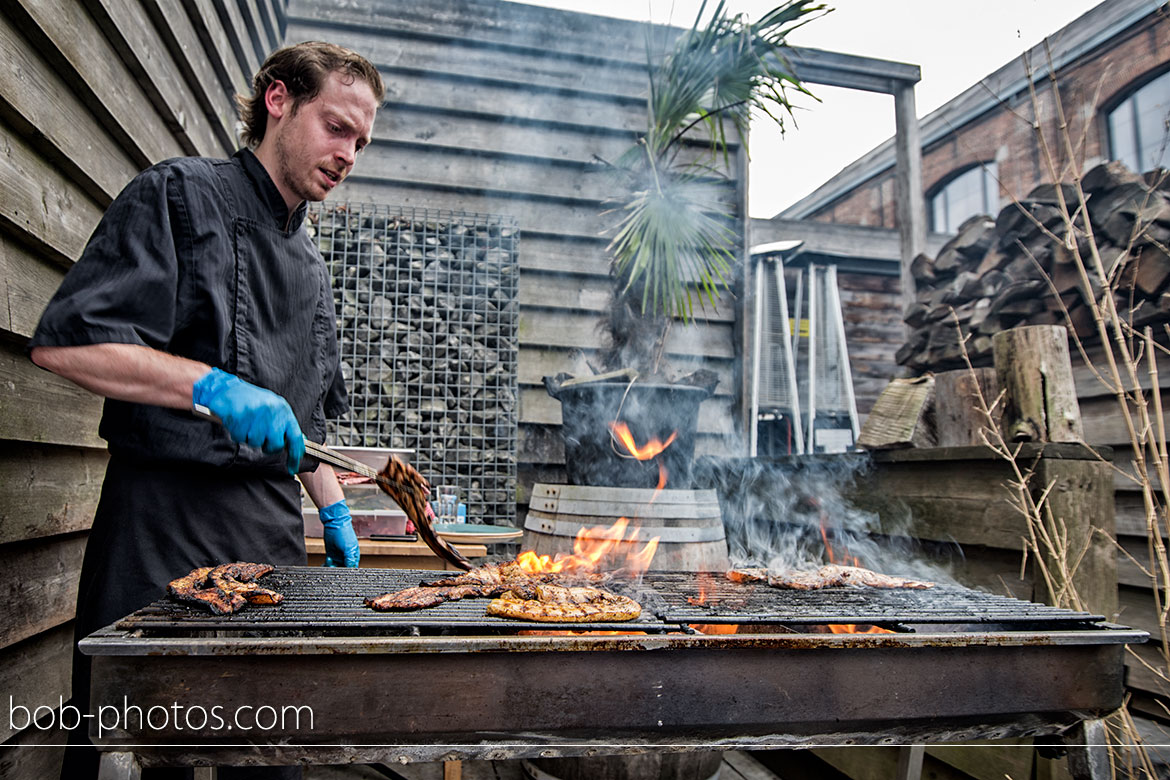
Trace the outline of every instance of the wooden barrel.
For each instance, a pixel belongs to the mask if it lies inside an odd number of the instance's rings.
[[[590,757],[586,758],[538,759],[522,760],[522,767],[527,780],[718,780],[722,761],[723,752],[664,752],[652,750],[644,754]]]
[[[668,490],[656,491],[652,489],[539,484],[534,487],[525,524],[524,547],[540,554],[572,553],[576,536],[582,528],[608,527],[624,516],[631,522],[626,537],[634,527],[639,529],[636,541],[624,545],[632,551],[639,549],[653,537],[659,537],[659,543],[650,568],[659,571],[725,571],[729,566],[727,545],[716,492],[712,490]]]

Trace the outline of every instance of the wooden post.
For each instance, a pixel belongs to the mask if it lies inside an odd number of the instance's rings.
[[[995,368],[979,368],[939,372],[934,375],[934,398],[937,447],[983,446],[987,444],[980,433],[990,424],[984,412],[984,404],[989,410],[995,402],[999,391]],[[999,419],[1001,406],[991,409],[995,420]]]
[[[98,780],[141,780],[141,767],[135,755],[131,752],[105,752],[101,754],[98,776]]]
[[[1108,735],[1103,720],[1093,719],[1081,722],[1067,733],[1066,740],[1069,745],[1068,762],[1069,770],[1073,780],[1106,780],[1114,776],[1111,767]]]
[[[898,81],[893,91],[895,102],[895,123],[896,180],[895,197],[896,215],[901,243],[901,285],[903,312],[915,301],[916,285],[910,267],[913,259],[926,250],[926,223],[924,197],[922,189],[922,160],[920,134],[916,112],[914,83],[910,81]]]
[[[922,776],[922,770],[924,758],[924,745],[904,745],[899,748],[897,768],[895,775],[896,780],[919,780]]]
[[[1069,355],[1066,328],[1053,325],[1035,325],[998,332],[993,339],[993,357],[999,383],[1004,393],[1001,429],[1008,442],[1083,442],[1083,432]]]

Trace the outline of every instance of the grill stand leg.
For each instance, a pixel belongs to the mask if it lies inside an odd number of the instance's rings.
[[[462,780],[462,762],[459,760],[448,760],[443,762],[443,780]]]
[[[1107,736],[1103,719],[1084,720],[1065,733],[1064,738],[1068,748],[1068,766],[1073,780],[1108,780],[1112,777]]]
[[[99,767],[98,780],[141,780],[141,768],[138,761],[132,752],[105,752],[101,754]]]
[[[898,753],[898,762],[895,776],[896,780],[920,780],[921,778],[924,756],[924,745],[906,745],[900,747]]]

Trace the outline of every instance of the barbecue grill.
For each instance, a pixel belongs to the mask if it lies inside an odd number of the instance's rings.
[[[945,585],[926,590],[836,589],[788,592],[757,583],[735,584],[717,575],[654,572],[615,588],[644,605],[639,620],[620,623],[554,625],[487,617],[485,599],[455,601],[416,612],[382,613],[365,608],[362,598],[416,585],[434,572],[284,567],[265,577],[264,584],[286,594],[283,604],[218,617],[163,599],[82,640],[81,650],[93,657],[91,737],[111,758],[132,750],[143,766],[197,764],[398,762],[447,759],[496,759],[599,755],[643,750],[958,741],[1060,733],[1081,721],[1108,713],[1121,704],[1124,647],[1149,635],[1105,622],[1103,617]],[[311,723],[257,723],[249,730],[181,720],[178,713],[270,707],[273,714],[297,705],[311,707]],[[893,633],[826,633],[828,624],[874,624]],[[115,725],[112,708],[100,723],[100,707],[128,708]],[[709,626],[733,626],[738,633],[702,633]]]

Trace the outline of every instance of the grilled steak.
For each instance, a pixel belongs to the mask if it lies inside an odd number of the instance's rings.
[[[487,614],[501,617],[542,622],[612,622],[633,620],[641,614],[641,607],[632,599],[595,588],[582,586],[571,587],[544,584],[536,586],[536,598],[525,598],[509,590],[488,604]]]
[[[432,525],[434,517],[426,498],[430,493],[430,484],[414,468],[391,455],[386,466],[378,474],[377,485],[403,509],[421,539],[437,556],[466,570],[472,570],[473,566],[466,558],[437,534]]]
[[[448,600],[446,589],[433,587],[419,586],[384,594],[376,597],[364,599],[367,607],[382,611],[391,611],[414,610],[435,606]]]
[[[554,581],[564,583],[588,582],[592,584],[606,581],[610,576],[605,574],[564,575],[549,573],[536,574],[527,572],[515,560],[502,563],[485,565],[457,575],[424,582],[418,586],[365,599],[365,605],[377,610],[411,610],[432,607],[444,602],[468,598],[493,598],[510,591],[521,599],[536,599],[538,588]]]
[[[214,614],[221,615],[234,613],[249,603],[270,605],[279,603],[283,599],[283,595],[259,585],[254,581],[275,569],[268,564],[238,562],[214,567],[199,567],[183,577],[178,578],[169,583],[167,589],[169,595],[177,600],[197,604],[207,608]]]
[[[829,564],[815,571],[794,571],[781,574],[771,574],[766,569],[752,568],[727,571],[727,578],[734,582],[767,581],[769,585],[783,589],[810,590],[834,587],[863,586],[867,587],[897,589],[925,589],[934,587],[934,583],[927,582],[883,574],[859,567]]]

